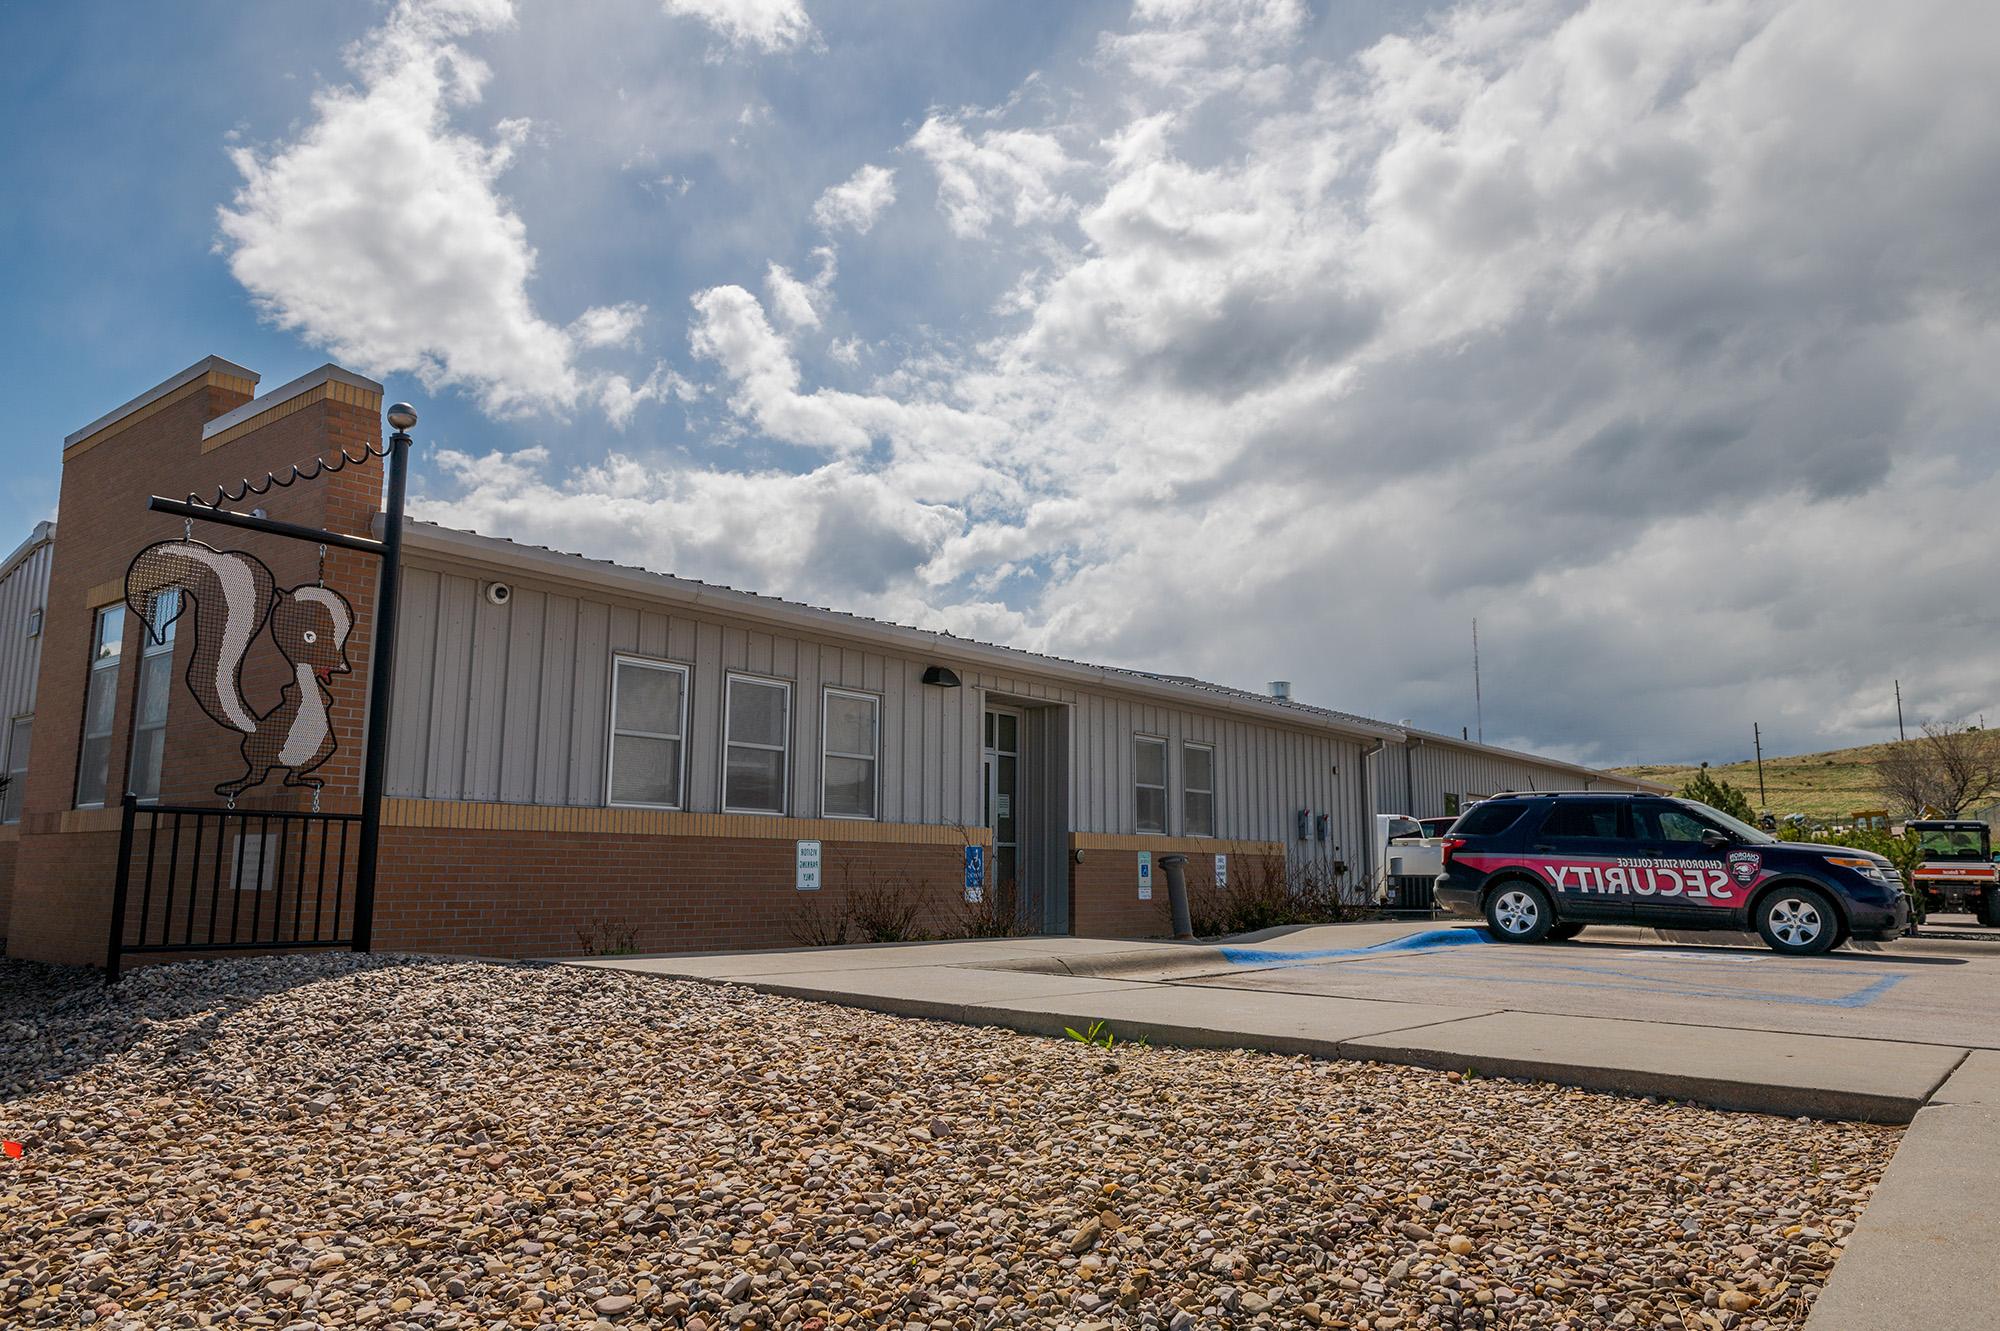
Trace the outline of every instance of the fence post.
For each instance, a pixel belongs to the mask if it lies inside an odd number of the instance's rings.
[[[359,858],[353,923],[353,951],[368,952],[372,945],[372,922],[377,875],[382,794],[386,771],[386,753],[392,689],[400,581],[400,552],[405,505],[408,454],[412,443],[407,430],[417,422],[416,412],[405,403],[391,405],[386,415],[392,429],[387,452],[387,495],[371,663],[371,680],[364,751]]]
[[[105,969],[107,984],[115,984],[120,977],[120,961],[123,948],[123,935],[129,892],[129,872],[138,798],[128,791],[122,798],[121,827]]]

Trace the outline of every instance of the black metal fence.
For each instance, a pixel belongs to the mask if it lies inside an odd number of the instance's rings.
[[[141,954],[255,951],[353,946],[359,894],[359,814],[141,804],[129,795],[124,802],[106,967],[108,978],[117,980],[123,958]]]

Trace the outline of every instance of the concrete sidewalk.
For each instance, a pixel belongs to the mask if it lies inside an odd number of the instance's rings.
[[[1052,1035],[1101,1018],[1122,1038],[1203,1047],[1241,1047],[1328,1057],[1374,1059],[1696,1101],[1730,1109],[1885,1122],[1908,1122],[1965,1057],[1973,1042],[1858,1038],[1785,1029],[1647,1019],[1641,1011],[1594,1017],[1525,1005],[1517,991],[1476,992],[1467,1001],[1403,1001],[1388,984],[1367,986],[1370,997],[1310,992],[1349,960],[1369,961],[1478,939],[1466,930],[1445,937],[1430,923],[1371,923],[1288,930],[1219,945],[1052,938],[959,941],[726,954],[581,959],[571,964],[749,985],[762,991],[892,1013]],[[1582,954],[1494,947],[1493,951],[1515,961]]]

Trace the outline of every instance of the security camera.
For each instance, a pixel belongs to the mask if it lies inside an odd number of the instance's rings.
[[[485,599],[494,606],[505,606],[511,600],[512,590],[511,585],[501,582],[492,582],[485,585],[484,593]]]

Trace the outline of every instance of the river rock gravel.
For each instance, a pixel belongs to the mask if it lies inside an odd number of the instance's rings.
[[[0,962],[0,1134],[23,1143],[20,1159],[0,1158],[0,1325],[30,1327],[700,1328],[704,1331],[1054,1328],[1698,1328],[1709,1331],[1799,1326],[1894,1148],[1894,1129],[1773,1118],[1446,1073],[1248,1053],[1080,1044],[872,1014],[727,988],[594,970],[341,955],[238,960],[144,968],[108,996],[94,976]]]

